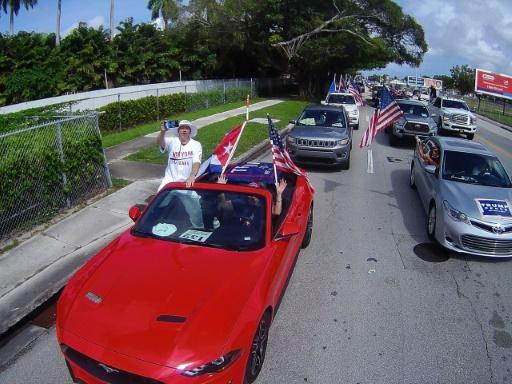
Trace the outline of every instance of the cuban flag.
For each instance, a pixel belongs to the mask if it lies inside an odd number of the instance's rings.
[[[201,164],[200,168],[197,174],[197,178],[206,172],[217,173],[223,173],[228,165],[234,154],[240,138],[247,122],[243,122],[243,123],[230,130],[221,140],[214,150],[211,156]]]
[[[336,74],[334,74],[334,77],[328,90],[328,93],[335,93],[336,91]]]

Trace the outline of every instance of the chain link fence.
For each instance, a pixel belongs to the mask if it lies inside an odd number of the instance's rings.
[[[492,119],[493,120],[512,127],[512,101],[504,98],[497,98],[493,96],[481,95],[470,97],[465,95],[464,99],[470,108],[477,113]]]
[[[48,220],[63,208],[70,208],[104,191],[111,186],[110,174],[102,146],[101,137],[98,124],[98,114],[81,115],[65,117],[61,116],[56,120],[0,135],[0,240],[29,229]]]

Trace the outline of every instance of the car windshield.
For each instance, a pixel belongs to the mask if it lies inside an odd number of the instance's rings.
[[[451,108],[458,109],[469,110],[469,109],[465,103],[461,101],[453,100],[445,100],[447,99],[443,100],[443,108]]]
[[[445,151],[444,157],[443,174],[443,179],[472,184],[508,188],[512,187],[510,179],[498,158],[479,154],[450,151]]]
[[[310,109],[305,109],[297,121],[298,125],[316,126],[331,127],[342,128],[346,127],[343,111],[332,110]]]
[[[328,97],[327,103],[346,104],[355,104],[355,101],[353,96],[351,95],[331,94]]]
[[[132,231],[133,236],[150,237],[166,241],[221,248],[230,250],[245,251],[261,248],[264,244],[265,232],[265,200],[262,196],[233,192],[199,189],[195,190],[174,189],[161,192],[149,206]]]
[[[404,113],[405,115],[416,116],[424,117],[425,118],[429,116],[429,112],[425,106],[417,105],[405,103],[398,103],[401,109]]]

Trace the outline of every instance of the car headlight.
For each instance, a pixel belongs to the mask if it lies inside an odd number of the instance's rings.
[[[477,120],[477,118],[475,117],[470,117],[470,123],[472,124],[476,124]]]
[[[291,144],[295,144],[296,142],[296,138],[292,136],[288,135],[287,138],[287,142]]]
[[[355,116],[359,114],[358,110],[352,110],[351,112],[350,110],[350,115],[351,115]]]
[[[396,126],[394,127],[401,129],[405,125],[406,121],[402,119],[397,120],[394,124]]]
[[[448,121],[451,119],[451,116],[447,114],[446,114],[444,115],[443,116],[443,120]]]
[[[445,210],[450,217],[455,220],[469,224],[470,224],[470,222],[468,216],[464,213],[456,209],[449,204],[447,200],[446,199],[443,203]]]
[[[187,377],[194,377],[210,373],[214,373],[219,372],[224,370],[236,360],[241,354],[241,349],[237,349],[217,358],[217,359],[189,370],[185,370],[180,374]]]
[[[339,145],[345,145],[349,143],[349,139],[348,138],[344,138],[346,139],[338,140],[337,143]]]

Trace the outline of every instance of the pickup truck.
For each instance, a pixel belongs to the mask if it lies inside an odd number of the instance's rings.
[[[434,102],[430,107],[431,115],[437,123],[439,129],[438,133],[441,134],[444,132],[454,132],[466,135],[467,139],[472,140],[477,129],[476,122],[476,117],[470,110],[464,101],[458,99],[443,97],[437,97]]]

